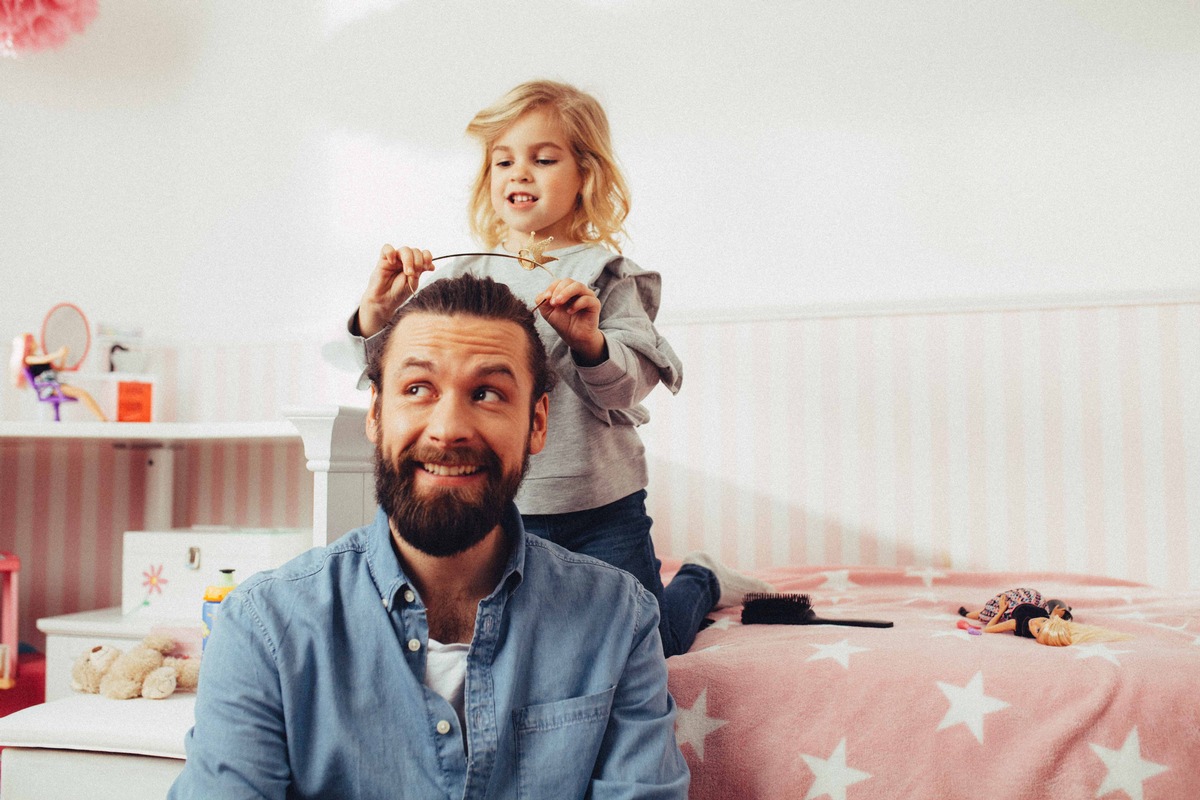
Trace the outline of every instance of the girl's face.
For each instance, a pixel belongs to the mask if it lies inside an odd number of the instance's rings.
[[[569,235],[570,222],[582,187],[582,178],[570,144],[553,115],[540,107],[525,113],[503,131],[492,146],[490,193],[493,210],[509,229],[503,243],[510,251],[525,246],[532,231],[539,240],[552,236],[554,249],[579,243]]]

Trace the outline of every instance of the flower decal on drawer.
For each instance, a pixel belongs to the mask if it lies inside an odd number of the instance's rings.
[[[150,565],[147,570],[142,573],[144,580],[142,584],[146,589],[146,596],[141,605],[149,605],[151,596],[156,593],[163,594],[163,586],[170,582],[161,575],[165,566],[161,565]]]

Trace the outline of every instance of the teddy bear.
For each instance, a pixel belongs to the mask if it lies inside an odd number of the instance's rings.
[[[141,696],[148,699],[163,699],[178,691],[195,691],[199,674],[199,659],[168,656],[176,646],[170,636],[150,635],[126,652],[108,645],[99,645],[81,654],[72,667],[72,688],[77,691],[98,694],[114,699],[129,699]]]

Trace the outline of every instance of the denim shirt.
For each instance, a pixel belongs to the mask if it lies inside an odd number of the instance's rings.
[[[223,601],[202,662],[195,723],[186,740],[187,762],[169,798],[337,798],[343,800],[378,798],[686,798],[689,774],[674,736],[675,705],[668,691],[655,599],[625,572],[525,533],[514,505],[509,508],[503,524],[514,544],[499,585],[478,607],[465,684],[466,736],[450,703],[423,685],[428,634],[425,606],[400,567],[385,514],[326,547],[313,549],[278,569],[252,576]]]

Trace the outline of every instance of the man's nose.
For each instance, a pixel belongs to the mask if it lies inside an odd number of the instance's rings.
[[[453,395],[443,395],[431,410],[426,422],[425,433],[429,439],[443,445],[448,445],[469,440],[472,431],[468,409],[464,407],[464,402]]]

